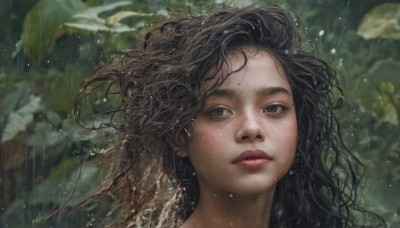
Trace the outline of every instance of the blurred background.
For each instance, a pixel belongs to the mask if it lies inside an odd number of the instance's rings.
[[[136,44],[152,25],[172,16],[189,15],[189,11],[194,15],[204,14],[216,8],[257,4],[276,3],[290,10],[298,17],[303,39],[304,48],[330,63],[338,70],[345,92],[344,108],[337,112],[344,132],[344,138],[350,150],[355,152],[366,167],[367,173],[359,199],[363,205],[384,217],[389,227],[400,227],[400,1],[370,0],[282,0],[270,1],[200,0],[196,1],[180,0],[133,0],[127,1],[93,0],[0,0],[0,214],[0,227],[42,227],[47,215],[59,208],[73,208],[99,186],[107,173],[107,168],[98,165],[99,155],[116,139],[113,130],[91,131],[80,128],[73,118],[73,100],[81,81],[92,76],[97,66],[114,57],[118,58],[115,53]],[[77,213],[73,218],[60,218],[51,226],[58,227],[83,227],[96,226],[102,215],[107,216],[107,211],[112,210],[112,204],[102,203]],[[112,108],[116,101],[99,93],[86,102],[82,113],[84,121],[88,115]],[[97,126],[104,120],[100,117],[86,120],[87,127]]]

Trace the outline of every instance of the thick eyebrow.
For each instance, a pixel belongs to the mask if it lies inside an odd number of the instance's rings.
[[[270,96],[278,94],[282,94],[287,96],[292,97],[291,91],[290,93],[286,88],[282,87],[267,87],[265,88],[261,88],[261,89],[257,91],[257,95],[258,94],[266,96]]]
[[[270,87],[260,88],[256,93],[261,96],[272,96],[278,94],[282,94],[287,96],[292,97],[292,95],[286,88],[277,86],[278,87]],[[210,97],[214,96],[218,97],[222,97],[232,99],[235,95],[235,91],[230,89],[218,89],[214,91],[208,96]]]

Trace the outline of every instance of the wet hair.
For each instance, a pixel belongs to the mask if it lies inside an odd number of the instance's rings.
[[[120,212],[113,222],[120,225],[153,227],[160,226],[178,226],[190,216],[197,204],[199,193],[197,178],[188,158],[177,157],[178,149],[186,147],[192,138],[187,130],[203,107],[208,95],[220,86],[227,77],[246,66],[247,60],[245,49],[249,47],[268,52],[282,65],[287,79],[292,89],[298,125],[298,140],[295,158],[291,170],[277,183],[271,214],[271,227],[351,227],[362,225],[356,217],[374,215],[356,204],[357,192],[364,169],[361,163],[344,145],[340,132],[340,126],[333,110],[342,104],[342,93],[335,71],[327,63],[302,49],[297,24],[289,12],[277,6],[237,8],[235,9],[220,9],[206,16],[193,16],[165,21],[146,34],[142,44],[123,53],[122,62],[102,66],[93,78],[82,83],[80,92],[76,96],[77,110],[86,96],[90,95],[100,82],[107,84],[106,92],[120,97],[119,106],[110,112],[111,126],[119,132],[120,139],[105,155],[111,165],[110,172],[100,194],[112,193],[118,200]],[[220,76],[221,69],[228,63],[228,53],[233,49],[245,57],[240,69],[231,69],[225,76]],[[206,82],[213,84],[204,91],[203,86]]]

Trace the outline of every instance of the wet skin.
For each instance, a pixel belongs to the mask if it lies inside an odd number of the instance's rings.
[[[180,149],[179,156],[188,156],[197,174],[200,188],[200,199],[195,211],[182,227],[220,227],[236,225],[234,227],[268,225],[269,221],[268,214],[272,204],[272,200],[276,184],[289,170],[294,158],[297,142],[297,124],[292,91],[280,64],[266,51],[246,48],[248,63],[242,70],[233,74],[207,99],[203,110],[194,121],[191,131],[193,139],[187,148]],[[228,56],[229,67],[224,68],[237,69],[242,65],[244,60],[240,54],[231,52]]]

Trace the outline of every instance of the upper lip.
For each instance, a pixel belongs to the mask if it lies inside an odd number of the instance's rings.
[[[262,150],[247,150],[243,152],[231,162],[233,163],[237,163],[243,160],[263,159],[272,160],[272,157]]]

